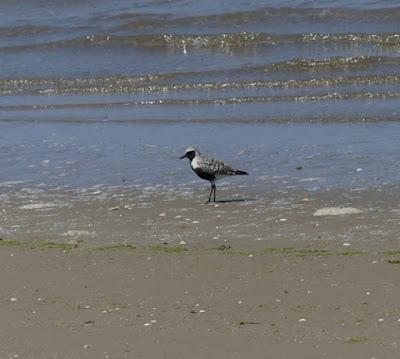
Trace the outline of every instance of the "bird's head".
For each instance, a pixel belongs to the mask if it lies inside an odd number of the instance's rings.
[[[200,154],[196,149],[192,147],[188,147],[186,150],[184,155],[180,157],[180,159],[187,158],[191,161],[192,161],[195,156],[199,154]]]

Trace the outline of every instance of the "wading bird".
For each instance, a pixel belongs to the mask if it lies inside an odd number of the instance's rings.
[[[188,147],[184,155],[180,157],[180,159],[187,158],[190,160],[190,165],[193,171],[202,179],[210,181],[211,185],[211,190],[209,195],[208,202],[211,202],[212,193],[213,195],[213,201],[216,202],[216,188],[215,181],[219,179],[227,176],[242,175],[248,175],[248,173],[240,170],[234,169],[226,164],[219,160],[202,155],[199,151],[192,147]]]

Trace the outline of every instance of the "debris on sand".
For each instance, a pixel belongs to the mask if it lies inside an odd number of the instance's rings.
[[[58,206],[57,205],[56,203],[29,203],[31,204],[26,204],[19,207],[21,209],[33,210],[34,209],[44,209],[54,207]]]
[[[89,236],[95,234],[91,231],[83,230],[69,230],[62,234],[62,235],[66,236],[70,236],[74,237],[79,236]]]
[[[363,211],[357,208],[351,207],[326,207],[318,210],[312,215],[317,216],[330,216],[339,215],[358,214],[363,213]]]

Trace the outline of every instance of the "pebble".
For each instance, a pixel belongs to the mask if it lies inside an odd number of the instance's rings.
[[[144,326],[150,326],[152,324],[150,323],[144,323]]]
[[[297,321],[301,322],[305,322],[308,320],[305,318],[301,318]]]
[[[362,168],[357,168],[356,170],[357,172],[361,172],[362,170]]]
[[[185,245],[188,243],[186,242],[183,240],[182,240],[178,243],[181,245]]]
[[[205,311],[206,310],[203,309],[199,310],[199,313],[204,313]]]
[[[121,208],[119,207],[111,207],[110,209],[111,211],[115,210],[119,210]]]
[[[343,243],[342,246],[351,246],[351,244],[346,242],[347,243]]]
[[[92,348],[91,347],[91,345],[87,344],[83,345],[83,348],[86,349]]]
[[[161,213],[160,212],[159,217],[163,217],[166,216],[166,213]]]
[[[13,302],[17,301],[17,298],[13,297],[9,299],[11,300],[9,301]]]
[[[250,258],[255,257],[253,256],[255,255],[251,254],[247,256]]]
[[[379,318],[378,321],[379,322],[383,322],[385,320],[383,318]]]
[[[192,224],[199,224],[199,221],[192,221]]]

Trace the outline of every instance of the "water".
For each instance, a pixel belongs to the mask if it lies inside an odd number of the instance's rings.
[[[32,186],[65,187],[81,187],[102,184],[109,186],[133,184],[147,185],[152,184],[174,185],[191,182],[192,178],[186,164],[175,160],[188,144],[195,144],[203,151],[216,155],[253,173],[252,180],[246,179],[248,185],[267,190],[294,188],[307,189],[374,186],[397,181],[400,90],[400,7],[398,1],[181,1],[95,1],[3,0],[0,7],[0,182],[22,181]],[[301,164],[303,171],[294,170]]]

